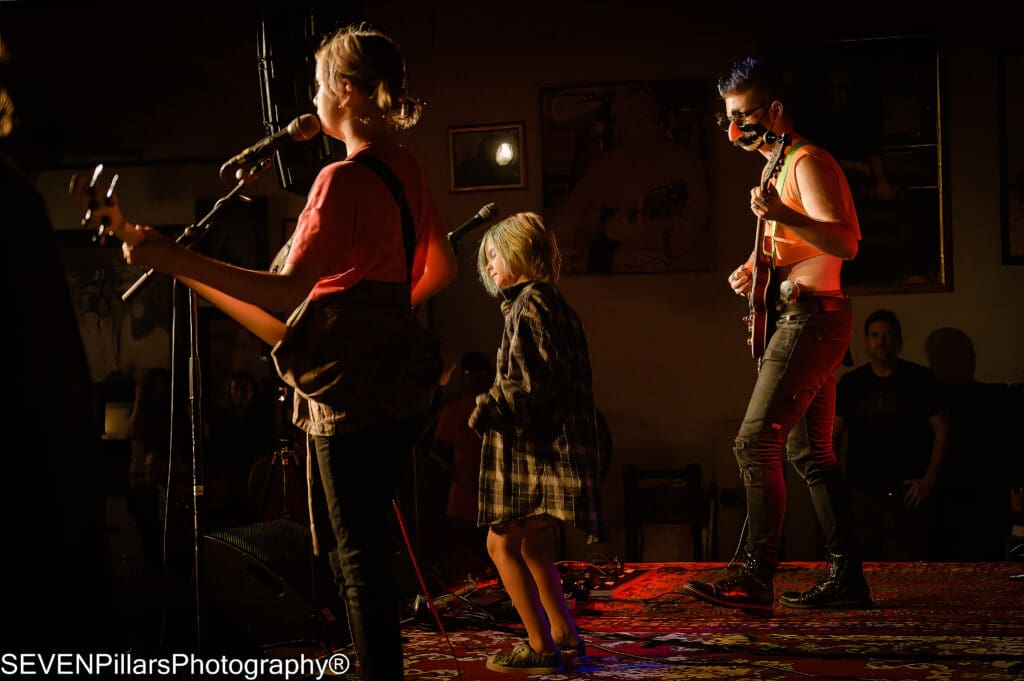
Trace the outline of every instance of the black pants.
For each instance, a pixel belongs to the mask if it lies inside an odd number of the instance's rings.
[[[352,637],[358,654],[362,679],[369,681],[393,681],[403,679],[403,667],[397,594],[392,573],[392,546],[389,533],[394,512],[393,501],[396,494],[396,471],[401,459],[408,456],[419,433],[422,418],[383,424],[354,432],[314,438],[320,476],[335,544],[329,555],[341,598],[345,602]]]
[[[835,411],[836,371],[851,338],[852,315],[845,311],[783,315],[770,341],[742,424],[735,441],[734,452],[746,490],[749,524],[748,551],[772,562],[778,561],[786,503],[783,461],[784,455],[806,483],[829,551],[848,554],[853,552],[855,543],[849,488],[833,450],[832,431]]]

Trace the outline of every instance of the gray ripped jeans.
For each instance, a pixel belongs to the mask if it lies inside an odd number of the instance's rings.
[[[852,313],[848,310],[788,314],[784,309],[766,350],[746,413],[735,441],[734,451],[746,491],[749,527],[747,549],[752,555],[771,562],[778,562],[786,502],[786,490],[783,472],[783,453],[807,484],[824,535],[826,547],[830,552],[848,554],[854,550],[850,492],[832,445],[836,392],[836,371],[850,342],[852,330]]]

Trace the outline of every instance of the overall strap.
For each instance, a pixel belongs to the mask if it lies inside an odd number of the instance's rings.
[[[405,248],[407,279],[411,282],[412,267],[415,249],[415,231],[410,209],[404,191],[404,187],[401,181],[391,170],[386,163],[371,155],[365,154],[358,154],[349,160],[360,164],[376,173],[390,190],[399,209],[401,214],[403,239]]]

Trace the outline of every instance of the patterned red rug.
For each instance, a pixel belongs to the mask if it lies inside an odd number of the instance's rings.
[[[542,679],[586,678],[612,680],[771,679],[775,680],[826,679],[936,681],[1006,681],[1024,679],[1024,582],[1010,578],[1022,571],[1021,563],[876,563],[865,566],[876,607],[867,610],[805,611],[777,607],[769,617],[758,617],[696,601],[680,589],[688,579],[713,577],[723,563],[634,564],[638,574],[613,590],[610,598],[576,602],[577,623],[588,644],[588,659],[579,667],[560,675],[532,677]],[[524,637],[515,615],[498,586],[492,586],[489,594],[468,594],[469,603],[453,598],[435,600],[448,640],[427,617],[405,627],[406,679],[488,681],[511,678],[485,669],[486,656],[509,649]],[[816,580],[823,566],[817,563],[787,563],[776,573],[775,592],[804,589]]]

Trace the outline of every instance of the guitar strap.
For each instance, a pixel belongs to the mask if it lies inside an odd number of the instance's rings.
[[[394,199],[400,211],[408,281],[411,281],[411,273],[413,260],[415,252],[415,230],[410,208],[406,198],[402,182],[384,162],[377,158],[366,154],[360,154],[349,159],[375,172],[388,188]],[[276,273],[283,265],[290,249],[294,236],[294,232],[275,257],[269,271]]]
[[[364,166],[377,174],[389,189],[400,211],[408,279],[411,282],[411,275],[412,265],[415,253],[415,230],[411,213],[401,180],[393,173],[386,163],[375,157],[365,154],[358,154],[349,160]]]
[[[776,193],[781,197],[783,188],[793,154],[807,142],[805,140],[801,140],[794,143],[786,154],[786,156],[776,182]],[[775,235],[777,227],[777,221],[771,221],[766,234],[771,243],[771,257],[772,267],[775,267],[775,261],[777,253]]]

